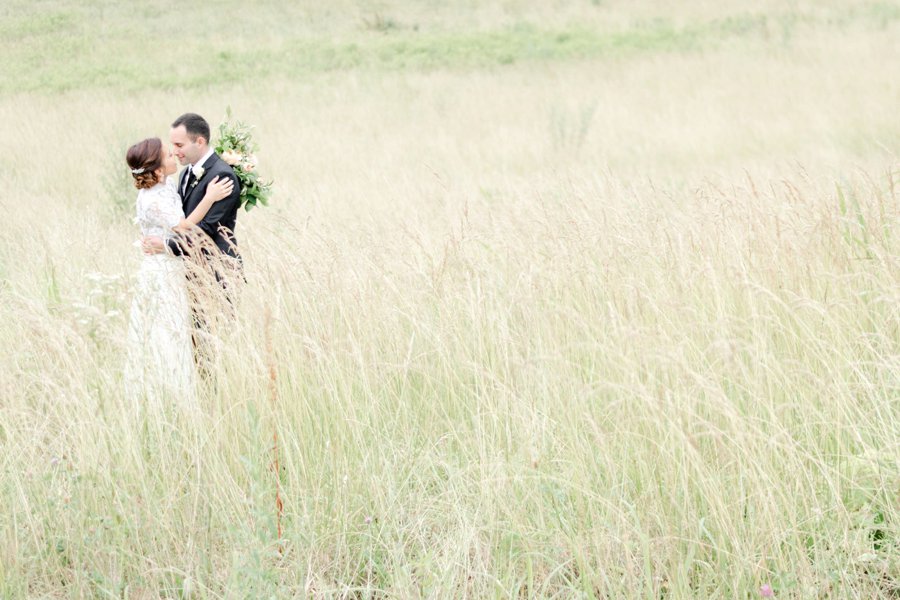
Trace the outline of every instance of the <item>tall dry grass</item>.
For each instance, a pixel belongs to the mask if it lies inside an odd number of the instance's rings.
[[[194,88],[118,93],[114,87],[0,97],[1,148],[3,234],[0,244],[0,591],[4,597],[755,597],[765,583],[780,597],[890,598],[900,591],[897,506],[900,481],[897,193],[896,24],[801,25],[790,39],[740,38],[703,50],[485,68],[386,71],[359,69]],[[191,107],[216,120],[226,104],[257,125],[264,170],[277,179],[274,207],[240,215],[238,234],[248,278],[211,379],[201,390],[202,415],[169,405],[134,407],[123,396],[121,382],[130,281],[138,260],[122,151],[133,139],[165,132],[170,118]],[[481,9],[477,18],[491,24],[502,17]]]

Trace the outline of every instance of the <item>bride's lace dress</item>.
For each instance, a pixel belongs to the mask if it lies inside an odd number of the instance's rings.
[[[127,344],[127,360],[124,374],[126,393],[132,400],[142,403],[146,401],[193,405],[194,395],[194,365],[191,335],[191,321],[186,286],[185,267],[181,259],[165,253],[144,256],[138,272],[134,298],[132,302]],[[142,236],[154,236],[166,240],[172,236],[172,229],[184,217],[179,197],[173,182],[169,181],[139,191],[136,206],[136,222],[140,227]]]

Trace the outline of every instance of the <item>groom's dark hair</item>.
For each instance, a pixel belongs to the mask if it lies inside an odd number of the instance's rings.
[[[203,136],[208,145],[210,142],[210,128],[208,122],[201,116],[195,113],[185,113],[179,117],[172,123],[171,127],[176,128],[183,125],[188,135],[192,141],[196,141],[198,136]]]

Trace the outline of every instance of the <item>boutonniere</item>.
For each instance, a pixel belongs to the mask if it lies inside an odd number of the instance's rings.
[[[206,170],[200,165],[196,165],[192,167],[192,172],[195,177],[194,183],[193,181],[191,185],[191,188],[195,187],[203,176]]]

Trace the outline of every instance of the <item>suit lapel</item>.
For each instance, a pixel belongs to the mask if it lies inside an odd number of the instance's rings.
[[[207,171],[211,168],[216,161],[218,156],[214,151],[203,165],[204,170]]]
[[[193,198],[196,191],[202,186],[198,185],[209,176],[209,171],[215,163],[217,159],[217,154],[214,152],[203,164],[204,173],[202,178],[196,180],[196,184],[191,188],[186,189],[183,200],[185,214],[189,215],[189,209],[192,211],[199,202]],[[188,175],[189,169],[185,169],[185,179]]]

